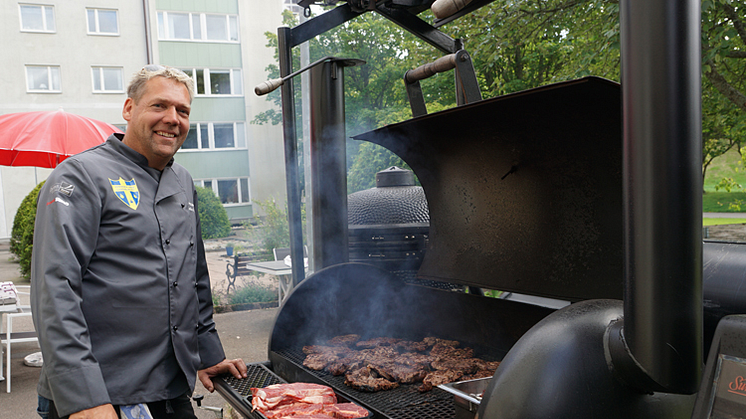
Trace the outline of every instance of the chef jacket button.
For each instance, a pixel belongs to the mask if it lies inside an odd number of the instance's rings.
[[[194,245],[194,241],[190,241],[190,247],[193,247]]]
[[[173,331],[177,331],[178,330],[178,326],[173,326]]]
[[[170,243],[170,239],[166,239],[166,242],[165,240],[166,245],[169,245]]]
[[[181,203],[181,207],[184,208],[186,206],[185,203]]]
[[[177,287],[178,286],[178,282],[176,280],[173,284],[173,287]]]
[[[199,324],[196,324],[195,327],[196,330],[200,329],[199,328]]]

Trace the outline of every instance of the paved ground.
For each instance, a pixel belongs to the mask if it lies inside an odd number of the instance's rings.
[[[215,314],[215,321],[228,358],[243,358],[247,363],[266,361],[268,356],[268,338],[278,309],[275,308]],[[0,382],[0,419],[29,419],[38,418],[35,412],[36,404],[36,385],[39,375],[39,369],[23,365],[23,357],[39,350],[35,343],[12,344],[11,361],[12,383],[11,394],[6,393],[6,381]],[[224,258],[224,251],[217,250],[219,246],[213,246],[215,251],[208,252],[208,265],[210,269],[213,287],[218,294],[224,293],[226,285],[225,274],[227,259]],[[20,277],[17,263],[12,261],[7,242],[0,242],[0,282],[11,281],[21,285],[29,283]],[[207,394],[202,405],[222,407],[228,407],[223,399],[216,393],[209,394],[198,382],[195,394]],[[30,318],[13,322],[14,331],[33,330],[33,325]],[[212,419],[216,417],[212,412],[197,409],[198,419]],[[249,278],[273,286],[275,280],[271,275],[258,278]],[[1,362],[5,362],[4,354]]]

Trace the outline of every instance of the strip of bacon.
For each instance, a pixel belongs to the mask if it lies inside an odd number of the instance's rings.
[[[337,400],[336,395],[331,388],[327,386],[309,383],[291,383],[289,384],[277,384],[261,388],[251,388],[252,396],[252,406],[254,410],[260,410],[267,411],[281,405],[286,405],[296,403],[319,404],[335,404]]]
[[[364,408],[353,403],[341,403],[332,406],[335,411],[334,417],[340,419],[348,419],[365,418],[369,416],[369,412]]]

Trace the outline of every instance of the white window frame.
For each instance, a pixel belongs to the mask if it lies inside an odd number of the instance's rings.
[[[57,65],[28,64],[27,64],[25,67],[26,85],[26,89],[27,93],[61,93],[62,84],[61,80],[62,76],[61,66]],[[48,86],[50,87],[47,89],[34,89],[30,88],[29,83],[29,74],[28,70],[32,67],[41,68],[46,68],[47,72]],[[53,80],[52,69],[54,68],[58,70],[59,78],[59,89],[53,89]]]
[[[176,14],[187,15],[188,17],[190,38],[173,38],[168,35],[170,31],[168,15],[169,11],[158,11],[157,16],[158,34],[159,40],[166,41],[210,42],[211,43],[240,43],[240,37],[238,19],[238,15],[232,14],[194,13],[188,12],[170,12]],[[224,16],[226,21],[226,39],[207,39],[207,15],[214,16]],[[195,30],[195,17],[199,23],[198,31]],[[236,35],[236,39],[230,39],[233,31]]]
[[[194,184],[203,188],[206,181],[211,183],[211,191],[221,200],[221,204],[225,207],[244,206],[251,203],[251,185],[248,177],[222,177],[218,178],[198,179],[194,179]],[[220,197],[218,187],[219,181],[237,181],[238,202],[226,203],[222,203],[222,199]],[[241,182],[245,182],[248,196],[244,197]]]
[[[197,134],[197,148],[180,148],[179,152],[219,151],[230,150],[240,150],[247,149],[246,127],[246,123],[242,121],[227,121],[223,122],[219,121],[209,122],[196,122],[190,121],[190,126],[195,125],[194,129],[190,127],[190,131],[195,130]],[[237,146],[231,147],[221,147],[219,148],[215,146],[214,124],[233,124],[234,143]],[[201,126],[203,126],[207,124],[208,139],[209,147],[204,149],[202,146],[203,140]],[[239,135],[243,132],[243,141],[240,141]],[[244,144],[239,146],[240,143]]]
[[[55,13],[53,5],[42,4],[24,3],[18,3],[19,18],[20,28],[21,32],[44,33],[56,33],[56,20]],[[22,11],[24,6],[29,7],[38,7],[41,9],[42,23],[43,28],[39,30],[40,29],[25,29],[23,23],[23,13]],[[47,19],[46,9],[50,9],[52,13],[54,29],[49,29],[50,25]]]
[[[120,36],[120,26],[118,9],[94,8],[86,8],[86,29],[88,35],[105,36]],[[116,32],[102,32],[100,27],[99,14],[100,11],[111,12],[115,12],[116,16]],[[94,23],[95,31],[90,31],[90,18],[89,11],[94,11]]]
[[[200,97],[210,96],[223,97],[244,97],[243,86],[243,76],[242,69],[238,68],[181,68],[186,74],[190,74],[193,80],[195,88],[195,96]],[[225,72],[229,72],[231,93],[228,94],[212,93],[211,72]],[[197,72],[201,70],[203,74],[205,91],[201,94],[198,90]]]
[[[124,87],[124,76],[123,67],[113,66],[91,66],[92,82],[92,92],[96,94],[120,94],[125,92]],[[119,70],[119,83],[121,88],[117,90],[109,90],[105,89],[104,76],[104,69],[115,69]],[[101,89],[96,90],[96,77],[98,77],[99,83]]]

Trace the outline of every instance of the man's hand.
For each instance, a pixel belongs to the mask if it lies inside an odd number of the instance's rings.
[[[70,415],[68,419],[119,419],[114,408],[110,403],[81,411]]]
[[[237,379],[246,378],[247,376],[247,367],[242,359],[236,359],[230,360],[224,359],[223,361],[211,367],[198,371],[198,377],[205,388],[210,392],[214,392],[214,387],[211,378],[220,375],[230,373]]]

